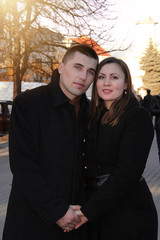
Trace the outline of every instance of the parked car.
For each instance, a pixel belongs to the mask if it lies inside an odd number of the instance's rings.
[[[0,101],[0,136],[2,136],[8,133],[9,131],[9,126],[11,113],[12,107],[12,101]]]

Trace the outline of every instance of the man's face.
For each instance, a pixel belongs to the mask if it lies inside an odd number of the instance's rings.
[[[68,60],[64,63],[60,63],[58,68],[60,75],[60,86],[65,95],[71,100],[81,95],[87,90],[94,79],[97,65],[97,61],[95,59],[85,55],[79,52],[75,52],[72,57],[67,59]]]

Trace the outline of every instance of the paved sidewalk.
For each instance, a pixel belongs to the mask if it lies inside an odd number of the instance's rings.
[[[149,158],[147,163],[146,168],[144,172],[144,176],[146,180],[153,195],[153,198],[157,209],[159,222],[159,233],[158,240],[160,240],[160,165],[158,155],[158,153],[156,139],[155,137],[154,139],[151,150],[149,156]],[[146,240],[148,240],[147,238]],[[151,240],[150,238],[149,240]]]
[[[6,213],[6,210],[8,199],[11,186],[12,176],[9,167],[8,150],[8,146],[7,142],[0,142],[0,240],[1,240],[2,233],[4,222],[5,217]]]
[[[2,233],[6,211],[7,203],[10,190],[10,187],[12,176],[9,169],[8,158],[8,146],[6,142],[2,142],[4,143],[0,143],[0,240],[1,240]],[[144,174],[144,176],[146,179],[153,195],[154,201],[156,205],[159,217],[159,223],[160,221],[160,166],[158,158],[157,147],[156,140],[154,139],[150,153],[149,157]],[[160,223],[159,226],[159,235],[158,240],[160,240]],[[145,239],[148,240],[153,240],[151,239]]]

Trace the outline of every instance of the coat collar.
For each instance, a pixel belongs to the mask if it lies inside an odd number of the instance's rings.
[[[132,109],[132,107],[140,106],[140,103],[139,105],[138,101],[134,95],[132,95],[130,100],[127,106],[126,105],[126,110],[128,110]]]

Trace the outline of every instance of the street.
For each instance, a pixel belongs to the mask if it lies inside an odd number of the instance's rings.
[[[9,194],[10,190],[11,180],[12,182],[12,177],[11,173],[9,169],[8,151],[8,147],[6,143],[2,144],[0,144],[0,240],[1,240],[2,233],[4,222],[5,217],[6,213],[6,208]]]
[[[12,176],[9,168],[8,151],[8,147],[7,143],[0,143],[0,240],[2,240],[1,239],[4,223],[6,213],[6,209],[10,190],[11,186]],[[147,181],[153,195],[154,201],[156,205],[159,216],[159,220],[160,218],[160,166],[158,158],[157,147],[155,137],[154,139],[146,167],[144,174],[144,176]],[[159,225],[159,234],[160,232],[160,223]],[[159,236],[158,240],[160,240],[160,233]],[[148,240],[152,240],[150,239],[145,239]]]

